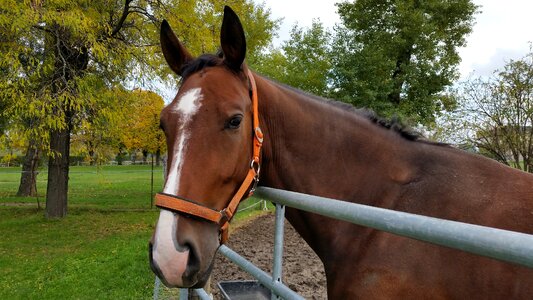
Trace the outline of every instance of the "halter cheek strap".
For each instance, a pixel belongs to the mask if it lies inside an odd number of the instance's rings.
[[[243,182],[235,194],[229,202],[226,208],[220,210],[216,210],[205,206],[197,202],[177,196],[163,193],[157,193],[155,197],[155,204],[160,208],[166,209],[187,214],[220,225],[220,243],[223,244],[227,241],[229,235],[228,230],[229,226],[229,222],[235,214],[238,204],[243,200],[251,196],[255,190],[259,180],[260,168],[260,156],[263,139],[263,134],[259,125],[258,102],[256,83],[252,73],[248,70],[248,75],[251,87],[252,108],[253,122],[253,148],[249,171]]]

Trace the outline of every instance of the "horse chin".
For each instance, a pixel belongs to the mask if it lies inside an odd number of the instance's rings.
[[[208,281],[212,271],[214,265],[212,262],[206,271],[202,273],[203,274],[198,273],[194,276],[195,278],[194,282],[197,282],[186,287],[190,288],[203,288],[206,284]],[[185,278],[183,278],[184,282],[186,281]],[[191,284],[193,281],[190,282]]]
[[[208,281],[215,263],[211,263],[207,268],[207,270],[203,272],[194,272],[194,273],[186,271],[181,278],[181,281],[178,283],[169,283],[162,279],[162,281],[167,287],[172,288],[203,288]]]
[[[173,276],[172,267],[167,269],[166,275],[152,258],[150,260],[150,265],[152,270],[162,282],[166,286],[169,288],[203,288],[208,281],[211,273],[214,266],[214,259],[212,259],[208,266],[204,268],[198,268],[198,266],[190,265],[188,264],[185,271],[181,276]],[[152,247],[150,243],[150,251]],[[204,269],[203,271],[200,269]]]

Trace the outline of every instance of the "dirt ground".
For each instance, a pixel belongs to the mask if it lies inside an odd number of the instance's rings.
[[[288,287],[297,292],[307,299],[326,299],[326,281],[322,263],[314,253],[288,222],[285,222],[285,229],[284,250],[282,280]],[[227,246],[246,258],[267,273],[271,274],[274,238],[274,214],[268,214],[259,217],[244,225],[232,231]],[[254,279],[222,255],[217,255],[211,281],[211,291],[216,299],[223,299],[219,289],[216,285],[218,281],[243,280],[250,280]]]

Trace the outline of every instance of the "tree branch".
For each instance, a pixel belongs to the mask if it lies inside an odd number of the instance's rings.
[[[39,25],[32,25],[32,28],[36,29],[52,34],[54,34],[54,32],[53,32],[47,28],[43,26]]]
[[[120,31],[126,19],[130,12],[129,7],[130,9],[130,3],[133,1],[131,0],[125,0],[125,3],[121,18],[120,18],[118,22],[111,33],[111,35],[109,36],[113,37]]]

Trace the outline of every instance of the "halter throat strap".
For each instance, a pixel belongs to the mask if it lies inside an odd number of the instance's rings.
[[[252,158],[250,164],[250,168],[245,178],[237,191],[224,209],[220,210],[216,210],[205,206],[195,201],[178,196],[158,192],[155,196],[155,203],[157,207],[187,214],[220,225],[220,243],[223,244],[228,240],[229,234],[229,222],[235,214],[238,204],[245,199],[252,195],[259,181],[260,167],[260,157],[263,140],[263,134],[260,128],[259,120],[258,105],[257,89],[254,77],[250,70],[247,71],[250,84],[252,103],[253,129],[253,143]]]

